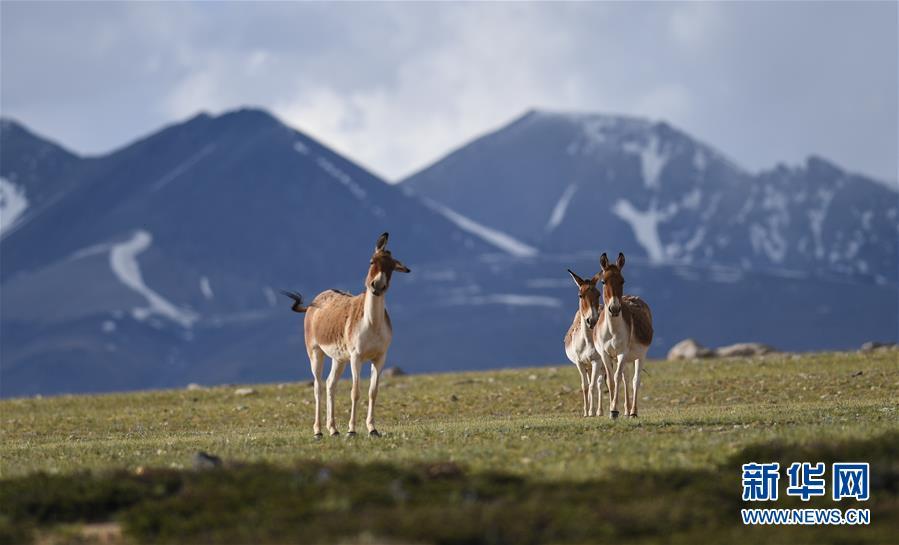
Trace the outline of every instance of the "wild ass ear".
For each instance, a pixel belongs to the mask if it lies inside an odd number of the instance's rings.
[[[600,257],[600,262],[601,268],[603,271],[607,269],[609,265],[609,263],[608,258],[606,253],[603,253]]]
[[[589,281],[590,283],[595,286],[598,282],[602,280],[602,273],[598,271]]]
[[[578,287],[580,287],[584,282],[584,280],[575,273],[569,269],[567,269],[572,278]]]
[[[623,268],[625,264],[625,257],[623,253],[619,252],[618,258],[616,263],[619,269],[623,269]]]
[[[399,261],[395,260],[394,263],[394,270],[400,272],[406,273],[410,273],[412,271],[411,270]]]
[[[383,250],[386,246],[388,240],[389,234],[385,232],[381,234],[377,241],[375,251],[379,251]]]

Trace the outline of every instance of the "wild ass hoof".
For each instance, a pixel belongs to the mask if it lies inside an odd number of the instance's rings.
[[[372,438],[377,438],[381,437],[381,434],[375,429],[374,429],[369,432],[369,436]]]
[[[322,439],[323,438],[323,434],[320,432],[318,432],[314,434],[314,440],[318,441]]]
[[[613,419],[617,419],[619,416],[619,411],[615,410],[611,410],[613,411],[610,411],[610,418]]]
[[[355,438],[357,434],[356,433],[355,431],[350,431],[348,432],[347,433],[347,438],[349,439],[351,438]]]
[[[633,413],[627,416],[630,418],[636,418],[638,417],[637,413]]]
[[[340,432],[336,430],[335,430],[330,433],[331,438],[332,437],[336,437],[340,435]]]

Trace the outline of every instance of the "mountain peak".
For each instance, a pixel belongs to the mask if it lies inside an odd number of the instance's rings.
[[[246,106],[235,109],[226,111],[212,118],[216,120],[222,121],[248,123],[269,124],[284,125],[281,121],[269,112],[261,107],[255,107]]]
[[[517,120],[552,121],[562,121],[579,125],[599,122],[610,125],[625,126],[636,128],[648,129],[659,124],[649,119],[641,117],[618,114],[611,114],[599,112],[591,112],[567,110],[560,110],[531,108]]]
[[[8,117],[0,117],[0,134],[2,137],[3,145],[7,152],[11,151],[11,146],[16,146],[14,150],[16,155],[22,153],[24,149],[23,146],[35,150],[39,149],[46,150],[41,153],[47,153],[47,150],[55,150],[67,157],[73,158],[78,156],[53,140],[44,136],[35,133],[19,121]]]

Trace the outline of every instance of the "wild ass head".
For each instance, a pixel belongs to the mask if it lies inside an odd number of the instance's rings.
[[[615,264],[610,263],[605,252],[600,257],[601,270],[603,289],[603,297],[611,316],[615,317],[619,315],[621,311],[621,299],[623,292],[624,279],[621,273],[621,270],[625,263],[625,257],[623,253],[619,253],[617,260]]]
[[[578,287],[579,293],[579,315],[584,322],[587,328],[593,328],[599,319],[600,305],[600,294],[596,286],[600,276],[598,274],[586,281],[569,269],[567,270]]]
[[[370,265],[365,282],[366,289],[370,291],[374,296],[381,296],[386,292],[390,284],[391,276],[394,271],[406,273],[410,273],[410,269],[397,260],[392,257],[391,252],[386,247],[389,235],[385,232],[378,238],[375,250],[371,258]]]

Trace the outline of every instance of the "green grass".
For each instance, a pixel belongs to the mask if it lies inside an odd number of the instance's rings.
[[[0,535],[15,541],[41,527],[90,521],[121,520],[132,539],[152,541],[296,541],[298,536],[315,536],[315,541],[332,542],[370,537],[420,543],[506,542],[699,541],[752,541],[751,535],[774,542],[817,541],[884,542],[896,530],[899,423],[899,363],[896,351],[869,355],[828,354],[694,362],[650,362],[642,381],[639,419],[582,418],[578,374],[570,364],[551,368],[388,378],[383,382],[377,406],[381,439],[312,438],[312,389],[305,383],[257,386],[258,395],[237,398],[232,388],[0,401],[2,494],[0,501]],[[875,522],[870,528],[745,529],[739,524],[739,464],[767,454],[774,462],[841,460],[844,453],[862,453],[883,473],[868,504]],[[233,463],[230,469],[205,472],[184,471],[198,449],[214,453]],[[345,432],[348,415],[348,381],[342,381],[338,394],[339,428]],[[429,468],[451,461],[449,478],[432,478]],[[324,484],[317,480],[322,471],[338,476]],[[364,410],[357,426],[364,432]],[[137,468],[157,468],[136,475]]]

